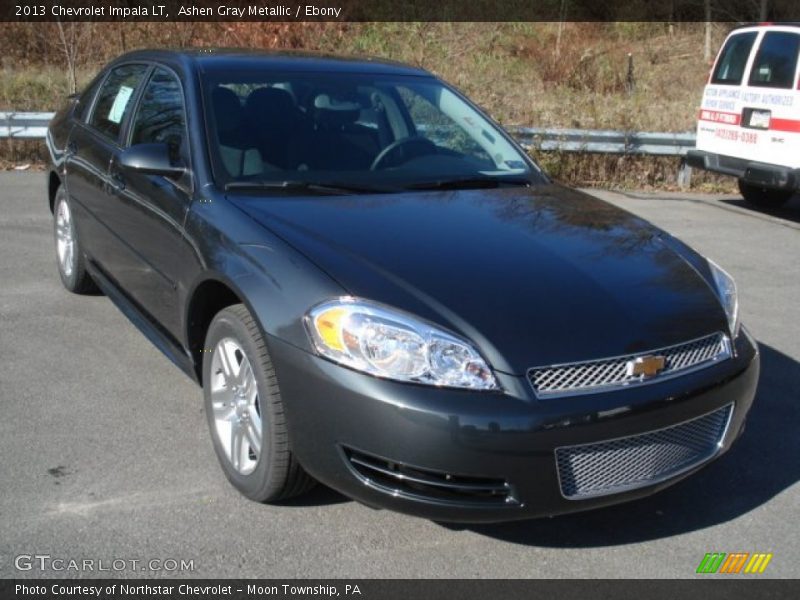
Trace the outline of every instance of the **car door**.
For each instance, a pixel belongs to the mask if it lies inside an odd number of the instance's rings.
[[[191,265],[197,262],[197,252],[184,234],[184,221],[192,199],[192,187],[186,113],[182,85],[177,75],[167,68],[159,66],[153,69],[143,89],[132,117],[129,134],[129,145],[161,143],[168,145],[172,163],[188,166],[186,172],[180,177],[147,174],[120,166],[118,156],[111,159],[110,175],[117,184],[114,192],[112,227],[132,251],[122,272],[118,275],[121,286],[160,325],[175,338],[180,339],[181,315],[178,298],[181,275]]]
[[[108,169],[112,159],[119,151],[122,133],[134,103],[134,97],[149,68],[147,64],[126,64],[111,69],[102,82],[92,103],[72,129],[67,146],[66,165],[66,184],[84,250],[94,264],[113,276],[120,268],[126,251],[111,227],[113,217],[112,190],[114,185]]]

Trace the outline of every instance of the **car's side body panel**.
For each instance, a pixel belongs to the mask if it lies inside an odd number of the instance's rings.
[[[187,217],[185,236],[196,243],[196,249],[203,262],[194,268],[185,271],[179,287],[179,293],[184,315],[190,314],[195,291],[206,281],[218,281],[231,288],[257,319],[265,333],[276,336],[295,346],[310,350],[310,343],[301,322],[304,307],[309,307],[325,299],[346,294],[344,289],[283,240],[265,229],[228,201],[223,194],[206,193],[202,202],[196,201]],[[183,340],[188,344],[190,322],[184,321]]]

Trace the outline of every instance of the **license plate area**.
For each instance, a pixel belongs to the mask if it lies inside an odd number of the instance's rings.
[[[742,126],[754,129],[766,130],[769,129],[771,118],[771,112],[770,110],[746,108],[743,112]]]

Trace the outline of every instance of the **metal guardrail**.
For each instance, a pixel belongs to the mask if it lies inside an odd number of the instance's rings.
[[[29,139],[44,139],[46,135],[47,125],[55,113],[49,112],[0,112],[0,138]]]
[[[685,161],[686,152],[696,146],[696,135],[690,132],[682,133],[647,132],[629,132],[610,130],[552,129],[513,127],[509,130],[523,146],[529,150],[588,153],[674,157],[680,158],[677,168],[676,180],[679,187],[685,189],[691,185],[692,168]]]
[[[553,129],[547,128],[509,127],[510,132],[528,150],[569,152],[683,157],[689,149],[695,147],[695,133],[683,133],[630,132],[609,130]],[[54,113],[48,112],[0,112],[0,138],[25,139],[43,139],[46,135],[47,126]],[[678,184],[684,187],[690,184],[691,169],[681,159],[678,174]]]
[[[695,133],[675,133],[629,132],[610,130],[550,129],[519,127],[511,127],[510,131],[524,146],[543,151],[552,151],[621,154],[668,156],[684,156],[689,149],[695,147]]]

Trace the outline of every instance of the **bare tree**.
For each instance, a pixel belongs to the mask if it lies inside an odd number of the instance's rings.
[[[119,41],[119,47],[121,52],[127,52],[127,41],[125,31],[126,27],[126,23],[117,23],[117,30]]]
[[[193,21],[191,22],[180,22],[172,23],[173,29],[178,46],[182,48],[189,46],[192,42],[196,33],[197,23]]]
[[[77,90],[77,71],[78,63],[87,44],[91,37],[92,23],[84,22],[72,22],[65,24],[61,21],[56,21],[56,27],[59,38],[53,42],[58,46],[65,59],[67,73],[69,92],[74,94]]]
[[[742,0],[741,3],[737,3],[733,5],[729,2],[718,3],[714,8],[715,17],[720,21],[746,22],[751,21],[765,21],[769,19],[770,0]],[[788,6],[789,2],[783,3]],[[779,6],[784,5],[779,2]]]
[[[711,0],[704,0],[705,16],[705,24],[704,55],[704,61],[708,62],[711,58]]]
[[[560,8],[559,13],[559,19],[557,32],[556,45],[554,53],[556,58],[560,56],[560,49],[562,36],[567,10],[567,0],[561,0]]]
[[[674,0],[670,0],[669,8],[668,27],[668,34],[671,39],[674,35],[675,11]]]

